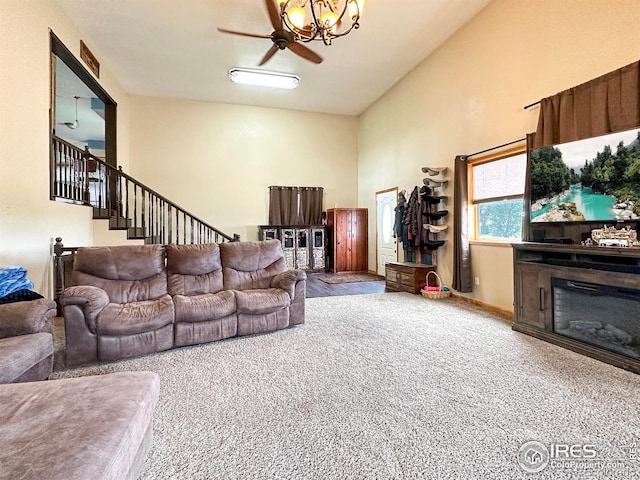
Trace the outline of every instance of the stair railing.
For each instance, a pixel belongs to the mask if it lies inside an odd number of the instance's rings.
[[[144,239],[146,243],[170,244],[205,243],[220,243],[240,240],[239,234],[227,235],[179,206],[162,195],[123,172],[121,167],[115,168],[90,153],[86,147],[84,151],[52,134],[51,175],[51,198],[84,205],[91,205],[94,209],[94,218],[102,218],[109,219],[111,229],[127,230],[127,238]]]

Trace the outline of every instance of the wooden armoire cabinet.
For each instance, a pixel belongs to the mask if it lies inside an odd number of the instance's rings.
[[[328,254],[330,270],[334,273],[345,272],[368,272],[368,210],[364,208],[335,208],[327,210],[327,225],[329,237],[329,250]]]

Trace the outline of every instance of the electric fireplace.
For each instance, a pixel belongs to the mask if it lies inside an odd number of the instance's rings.
[[[553,331],[561,335],[636,359],[640,359],[640,290],[608,285],[603,285],[561,278],[551,278],[553,309]]]

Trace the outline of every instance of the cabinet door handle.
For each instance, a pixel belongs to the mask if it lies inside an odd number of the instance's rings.
[[[541,287],[539,289],[539,299],[540,311],[544,311],[545,310],[544,303],[544,289],[545,288]]]
[[[580,283],[571,281],[567,281],[567,286],[572,287],[576,289],[591,291],[596,292],[599,290],[598,288],[593,286],[587,285]]]

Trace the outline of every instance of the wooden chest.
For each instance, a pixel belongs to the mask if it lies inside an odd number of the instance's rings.
[[[425,285],[426,276],[429,271],[433,271],[437,268],[434,266],[405,262],[390,262],[385,265],[386,276],[385,277],[387,290],[411,292],[409,293],[418,294]]]

